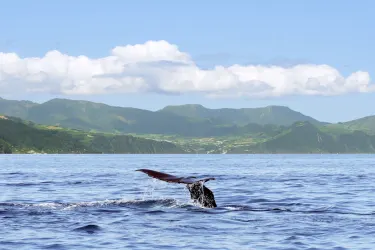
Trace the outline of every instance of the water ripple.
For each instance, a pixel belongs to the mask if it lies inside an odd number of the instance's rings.
[[[20,156],[0,156],[0,187],[2,191],[0,198],[0,247],[7,249],[133,249],[277,249],[375,249],[375,215],[375,179],[374,157],[367,155],[198,155],[48,155]],[[149,168],[181,175],[213,176],[217,179],[206,184],[214,192],[218,207],[213,209],[202,208],[189,200],[189,194],[184,185],[164,183],[154,180],[133,170],[139,168]]]

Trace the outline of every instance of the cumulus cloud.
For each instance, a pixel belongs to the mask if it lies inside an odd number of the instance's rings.
[[[32,92],[41,92],[70,95],[120,93],[152,92],[172,94],[187,93],[202,93],[211,97],[238,97],[242,96],[257,97],[264,97],[290,95],[338,95],[353,92],[371,92],[375,90],[374,84],[370,84],[370,77],[367,72],[357,71],[345,78],[334,68],[328,65],[301,64],[288,67],[256,65],[234,65],[227,67],[219,65],[211,69],[200,69],[188,53],[179,50],[177,46],[164,41],[149,41],[143,44],[120,46],[113,48],[107,57],[99,58],[90,58],[86,56],[70,56],[55,50],[47,52],[43,57],[20,58],[16,53],[0,53],[0,92],[13,93],[21,91]]]

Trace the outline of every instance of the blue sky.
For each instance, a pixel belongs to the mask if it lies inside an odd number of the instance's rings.
[[[373,47],[375,36],[373,25],[375,21],[375,2],[339,0],[323,1],[266,1],[183,1],[127,1],[113,0],[106,3],[102,1],[49,1],[45,0],[23,1],[15,0],[1,3],[0,26],[2,33],[0,40],[0,52],[9,53],[14,52],[21,58],[43,58],[48,51],[55,50],[73,57],[84,55],[90,58],[102,58],[108,56],[111,50],[117,46],[143,44],[147,42],[164,40],[171,44],[178,46],[178,50],[191,56],[191,60],[202,70],[211,70],[218,66],[229,67],[236,64],[243,65],[256,65],[288,67],[300,64],[325,64],[335,69],[345,78],[358,71],[368,72],[372,84],[375,73],[374,63],[375,53]],[[154,110],[172,104],[199,103],[209,108],[232,107],[256,107],[270,105],[284,105],[318,119],[332,122],[349,120],[375,114],[375,92],[359,93],[345,93],[333,96],[315,95],[307,95],[300,92],[289,95],[253,97],[209,98],[200,92],[189,92],[178,94],[166,94],[162,91],[150,92],[83,94],[69,94],[69,91],[59,92],[59,83],[54,82],[55,87],[37,93],[17,90],[28,87],[19,82],[6,85],[8,90],[2,89],[2,97],[12,99],[27,99],[41,102],[56,97],[97,101],[120,106],[129,106]],[[169,81],[169,74],[159,79],[157,74],[148,79]],[[146,70],[139,67],[137,72]],[[212,88],[205,85],[202,89]],[[212,79],[219,79],[216,74]],[[170,89],[169,85],[162,90]],[[223,91],[230,92],[232,88]],[[232,86],[239,86],[237,82]]]

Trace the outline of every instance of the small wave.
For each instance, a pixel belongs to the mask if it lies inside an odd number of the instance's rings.
[[[249,207],[247,206],[226,206],[222,208],[232,211],[244,211],[248,210]]]
[[[82,202],[66,204],[65,210],[66,209],[82,208],[87,207],[104,207],[109,206],[130,207],[137,207],[146,208],[156,206],[169,207],[173,207],[178,206],[178,204],[177,200],[171,199],[165,199],[143,200],[126,200],[120,199],[118,200],[110,200],[100,201],[86,202]]]
[[[65,249],[65,246],[61,244],[52,244],[45,246],[44,249]]]
[[[100,208],[96,210],[97,212],[104,213],[119,213],[123,211],[119,209],[114,209],[108,208],[110,209],[104,208]]]
[[[90,224],[85,226],[79,227],[74,229],[73,231],[83,231],[91,234],[101,230],[101,229],[102,228],[97,225],[94,224]]]
[[[118,175],[114,173],[106,173],[104,174],[99,174],[92,176],[95,178],[110,177],[114,177]]]
[[[150,211],[144,212],[147,214],[161,214],[165,213],[165,211],[159,210],[152,210],[154,211]]]
[[[7,173],[4,174],[8,175],[22,175],[25,173],[21,172],[11,172]]]
[[[0,183],[0,185],[2,185],[12,187],[25,187],[43,185],[48,185],[52,184],[59,185],[82,185],[93,184],[97,182],[98,181],[96,181],[77,180],[73,181],[48,181],[30,182],[12,182]]]
[[[161,214],[167,212],[162,208],[181,208],[186,209],[191,212],[206,213],[220,213],[243,212],[263,212],[286,213],[323,214],[337,214],[361,216],[368,216],[375,215],[375,211],[366,211],[360,212],[347,210],[333,206],[329,206],[315,207],[310,204],[294,203],[270,203],[258,206],[254,206],[231,204],[223,204],[223,205],[213,209],[205,209],[191,202],[183,202],[173,199],[160,199],[134,200],[117,199],[113,200],[109,200],[84,202],[67,203],[53,202],[31,203],[14,203],[10,202],[0,203],[0,214],[4,215],[15,212],[25,212],[31,215],[40,215],[51,214],[55,210],[65,211],[73,210],[82,211],[88,209],[96,209],[95,212],[112,213],[119,213],[123,211],[122,207],[126,208],[141,209],[151,209],[145,213],[152,214]],[[153,208],[157,208],[154,210],[150,210]]]
[[[5,208],[9,207],[28,208],[38,208],[55,209],[70,210],[84,208],[91,208],[116,207],[132,207],[141,208],[158,207],[156,206],[169,208],[178,207],[183,207],[187,205],[184,203],[181,204],[180,202],[174,199],[164,199],[142,200],[129,200],[119,199],[117,200],[113,200],[95,201],[87,202],[65,203],[52,202],[36,203],[0,203],[0,207],[4,207]],[[117,210],[108,210],[105,212],[114,212]]]
[[[260,207],[256,207],[236,205],[225,205],[216,209],[217,211],[228,212],[241,212],[245,211],[252,212],[278,212],[280,213],[285,212],[292,213],[315,214],[338,214],[345,215],[366,216],[370,216],[375,215],[375,211],[365,212],[348,211],[338,208],[334,206],[327,206],[315,208],[311,208],[301,209],[302,205],[308,206],[305,204],[301,204],[300,203],[301,207],[295,207],[296,209],[290,207],[284,206],[269,207],[265,206]]]
[[[39,183],[34,183],[30,182],[28,183],[24,182],[21,182],[17,183],[6,183],[2,185],[9,186],[21,187],[24,186],[32,186],[41,184]]]
[[[285,178],[287,179],[283,179],[277,180],[280,182],[294,182],[301,181],[301,179],[297,178]]]
[[[41,181],[39,182],[17,182],[9,183],[11,182],[6,183],[2,183],[3,185],[8,186],[14,186],[18,187],[27,186],[32,186],[41,185],[50,184],[54,184],[57,182],[49,181]]]
[[[267,202],[271,202],[271,200],[262,198],[256,198],[258,199],[253,199],[248,202],[253,203]]]

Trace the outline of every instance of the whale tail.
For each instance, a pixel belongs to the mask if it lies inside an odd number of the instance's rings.
[[[213,192],[199,181],[196,182],[191,184],[187,184],[187,187],[190,193],[190,196],[193,201],[198,203],[207,208],[212,208],[217,207]]]
[[[147,169],[140,169],[136,170],[144,173],[151,177],[164,181],[171,183],[175,183],[186,184],[189,191],[191,199],[195,202],[197,202],[204,207],[211,208],[217,207],[213,192],[204,185],[204,183],[210,180],[216,180],[212,177],[208,178],[198,179],[195,177],[179,177],[156,171]]]

